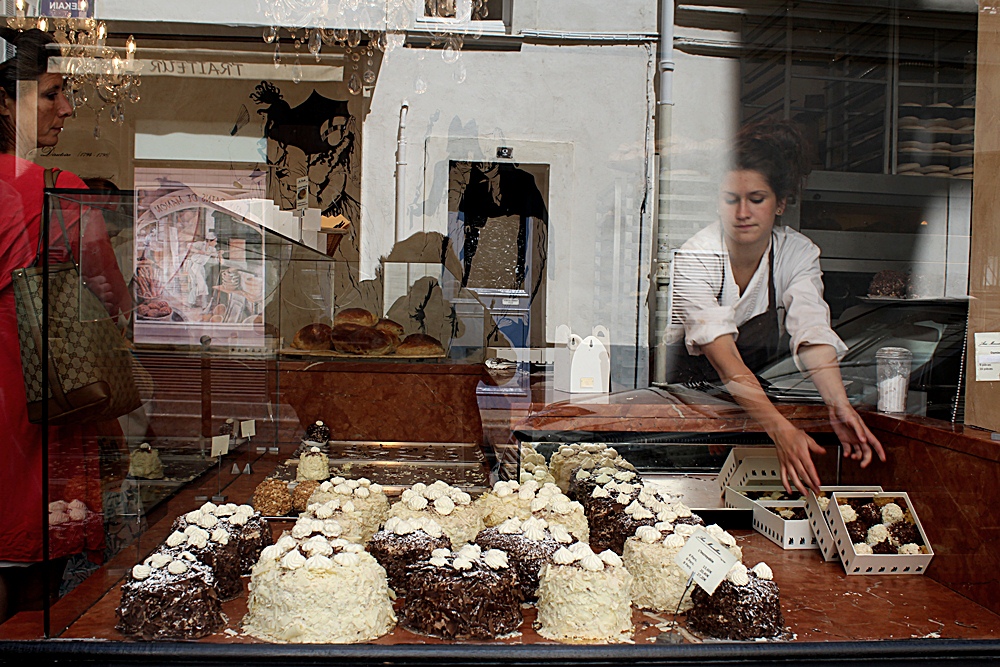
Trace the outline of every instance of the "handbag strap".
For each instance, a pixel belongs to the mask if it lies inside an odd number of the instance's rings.
[[[57,221],[62,232],[62,237],[68,253],[69,261],[76,263],[69,240],[67,229],[61,207],[55,207],[53,210]],[[44,187],[46,191],[57,187],[58,174],[62,173],[60,169],[53,167],[44,171]],[[37,266],[40,260],[43,246],[46,240],[44,237],[43,230],[39,229],[39,240],[34,260],[31,266]]]

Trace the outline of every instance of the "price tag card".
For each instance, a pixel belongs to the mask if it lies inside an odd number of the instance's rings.
[[[256,435],[255,428],[255,420],[248,420],[246,421],[241,421],[240,425],[241,435],[243,437],[252,437]]]
[[[212,439],[211,457],[217,457],[222,456],[228,453],[229,449],[230,435],[216,435]]]
[[[710,595],[714,593],[719,584],[723,581],[731,568],[737,562],[737,558],[722,544],[700,527],[688,540],[684,547],[675,557],[675,562],[685,574],[694,578],[695,582]]]

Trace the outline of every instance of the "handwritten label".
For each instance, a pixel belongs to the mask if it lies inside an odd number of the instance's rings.
[[[255,420],[247,420],[245,421],[241,421],[240,426],[241,437],[252,437],[256,435],[255,426]]]
[[[212,442],[211,457],[217,457],[222,456],[228,453],[229,449],[230,437],[229,435],[219,435],[212,438]]]
[[[688,540],[686,544],[675,557],[675,563],[707,593],[711,595],[725,578],[732,566],[737,562],[737,558],[722,544],[700,527]]]
[[[1000,381],[1000,332],[981,332],[974,334],[975,350],[976,381]]]

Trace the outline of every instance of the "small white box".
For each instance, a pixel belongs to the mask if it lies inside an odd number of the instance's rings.
[[[749,457],[762,458],[776,458],[774,446],[734,446],[731,450],[717,477],[720,495],[725,493],[726,486],[743,486],[732,479],[737,473],[743,460]]]
[[[730,486],[736,487],[757,486],[781,486],[780,475],[780,465],[776,456],[763,456],[761,457],[750,457],[743,459],[730,481]]]
[[[905,492],[866,493],[860,492],[837,492],[831,495],[831,501],[824,514],[831,529],[833,542],[847,575],[908,574],[923,574],[933,557],[933,551],[910,500]],[[887,497],[903,500],[913,519],[927,553],[911,555],[897,554],[884,554],[860,555],[856,553],[840,511],[838,499],[851,498],[874,498]]]
[[[818,548],[816,540],[809,525],[808,519],[786,519],[771,511],[772,508],[805,508],[805,500],[762,500],[753,502],[753,525],[755,529],[773,542],[787,550],[814,549]]]
[[[556,329],[553,376],[553,385],[556,390],[571,393],[608,393],[610,389],[610,336],[606,327],[599,325],[594,327],[591,335],[584,338],[571,332],[567,325],[561,325]]]
[[[754,485],[737,487],[731,486],[727,487],[725,493],[725,503],[726,507],[741,509],[752,509],[756,500],[765,500],[750,498],[747,494],[751,492],[776,492],[785,493],[783,487],[776,485]]]

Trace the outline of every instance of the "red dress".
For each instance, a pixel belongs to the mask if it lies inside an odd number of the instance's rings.
[[[44,168],[10,155],[0,155],[0,504],[0,561],[35,562],[42,561],[42,427],[29,422],[21,362],[11,272],[29,266],[35,257],[41,232],[44,179]],[[97,434],[109,436],[122,433],[116,423],[69,426],[49,427],[49,484],[50,558],[103,549],[104,539]],[[70,245],[85,277],[100,273],[111,285],[117,303],[128,313],[130,301],[100,215],[87,212],[82,258],[80,231],[81,206],[65,205],[63,209]],[[65,246],[57,221],[52,219],[51,261],[65,260]],[[76,175],[63,171],[56,182],[59,188],[87,189]]]

